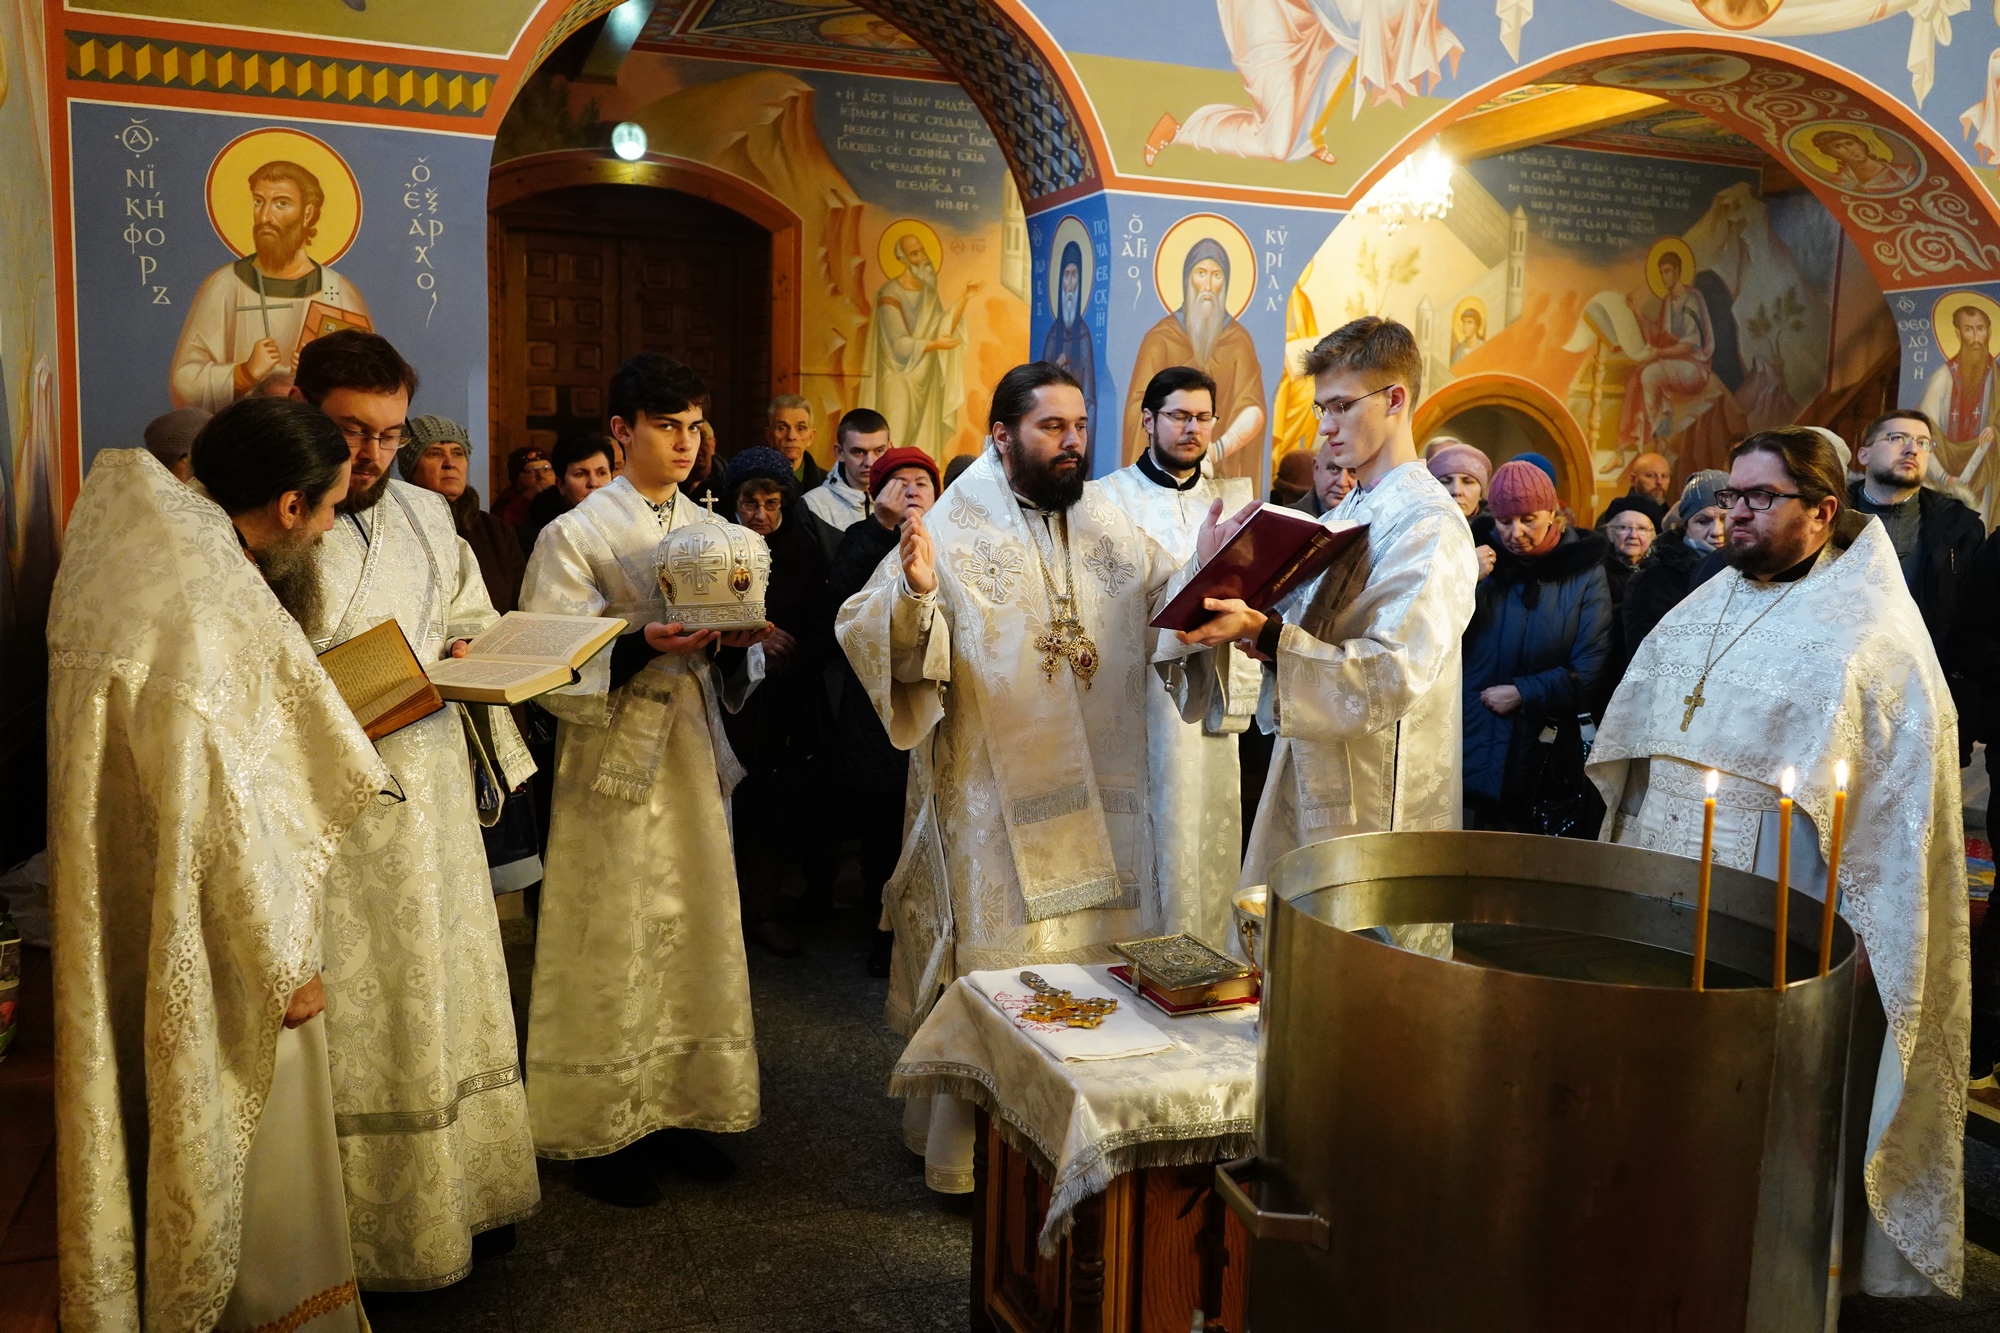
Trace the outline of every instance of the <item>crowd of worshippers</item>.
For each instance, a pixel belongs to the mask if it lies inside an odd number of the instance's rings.
[[[1083,389],[1059,364],[1018,365],[993,390],[984,449],[940,467],[866,408],[841,415],[823,471],[809,402],[774,398],[759,441],[719,454],[699,376],[660,353],[632,357],[609,380],[607,431],[515,453],[490,511],[468,483],[474,443],[456,422],[414,411],[419,377],[384,338],[348,330],[306,344],[290,377],[205,419],[184,410],[153,423],[144,450],[100,452],[77,502],[50,618],[51,841],[65,1109],[60,1210],[67,1320],[108,1323],[133,1303],[222,1310],[229,1328],[342,1309],[358,1289],[420,1290],[460,1280],[539,1204],[535,1158],[568,1161],[584,1193],[629,1208],[660,1202],[659,1172],[719,1181],[734,1169],[714,1137],[755,1126],[761,1101],[745,942],[792,957],[854,848],[892,1028],[910,1033],[946,984],[975,969],[1107,957],[1112,942],[1177,931],[1228,941],[1230,895],[1297,847],[1347,833],[1465,827],[1611,838],[1685,855],[1701,766],[1730,775],[1718,860],[1760,870],[1772,852],[1778,745],[1808,764],[1797,817],[1824,827],[1824,771],[1837,756],[1869,775],[1841,880],[1863,923],[1925,915],[1930,928],[1867,938],[1903,1077],[1879,1081],[1885,1179],[1860,1272],[1878,1293],[1956,1292],[1960,1271],[1958,1130],[1938,1130],[1966,1076],[1965,892],[1956,761],[1981,732],[2000,551],[1959,501],[1926,482],[1933,427],[1916,412],[1884,416],[1853,453],[1825,431],[1759,432],[1670,497],[1671,469],[1648,454],[1593,531],[1575,522],[1548,461],[1413,436],[1423,359],[1406,327],[1367,317],[1310,349],[1319,445],[1279,464],[1274,496],[1369,535],[1277,608],[1211,597],[1204,624],[1156,635],[1147,623],[1253,512],[1254,463],[1217,440],[1214,381],[1172,366],[1143,386],[1139,457],[1097,482]],[[311,656],[395,617],[420,661],[449,657],[511,610],[627,619],[631,631],[530,707],[453,706],[369,744]],[[653,561],[665,533],[730,520],[759,533],[772,555],[764,630],[693,630],[670,618]],[[943,1094],[906,1099],[903,1133],[935,1189],[971,1189],[971,1107]],[[516,1031],[493,896],[518,889],[531,901],[536,950],[524,1032]],[[1763,689],[1777,643],[1811,630],[1819,656],[1784,659],[1782,699]],[[1392,927],[1400,946],[1448,957],[1450,926]],[[152,835],[133,839],[100,790],[135,794]],[[135,1113],[166,1095],[209,1114]],[[126,1194],[127,1165],[145,1162],[145,1194]]]

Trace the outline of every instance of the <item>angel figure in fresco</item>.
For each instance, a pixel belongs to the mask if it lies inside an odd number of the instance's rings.
[[[1886,149],[1879,155],[1861,135],[1836,127],[1818,132],[1807,141],[1835,165],[1831,172],[1821,169],[1818,174],[1838,188],[1851,193],[1878,195],[1900,192],[1913,186],[1922,173],[1917,163],[1897,161]]]
[[[1437,18],[1437,0],[1217,0],[1224,38],[1253,105],[1211,104],[1195,109],[1184,122],[1165,112],[1149,134],[1143,152],[1148,166],[1169,143],[1261,160],[1335,159],[1323,136],[1337,91],[1348,81],[1355,85],[1354,111],[1358,115],[1366,90],[1375,90],[1375,102],[1403,105],[1406,97],[1420,93],[1426,78],[1434,90],[1449,59],[1455,71],[1462,44]]]

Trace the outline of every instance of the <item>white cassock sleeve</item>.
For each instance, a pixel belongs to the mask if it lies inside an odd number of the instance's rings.
[[[475,556],[466,540],[460,536],[455,542],[456,572],[447,613],[447,636],[449,640],[474,638],[497,622],[499,616],[493,607]]]
[[[525,572],[518,608],[530,613],[591,617],[605,616],[609,604],[597,585],[590,564],[564,524],[551,524],[541,532]],[[580,668],[578,681],[537,697],[535,702],[564,721],[587,726],[608,727],[610,720],[609,688],[612,645],[608,645]],[[642,627],[634,626],[631,632],[641,632]]]
[[[877,712],[893,745],[906,751],[915,747],[944,717],[944,687],[951,681],[952,643],[948,614],[937,593],[920,598],[907,591],[897,551],[888,552],[865,587],[840,606],[835,623],[835,636]]]

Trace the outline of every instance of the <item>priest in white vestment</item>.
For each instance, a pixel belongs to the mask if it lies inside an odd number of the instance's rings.
[[[336,1333],[365,1329],[356,1294],[327,1071],[321,966],[321,888],[334,848],[388,782],[374,750],[317,661],[297,618],[311,597],[310,544],[347,488],[347,450],[336,432],[304,406],[269,399],[238,405],[211,423],[195,453],[238,517],[137,449],[100,451],[72,512],[48,625],[49,839],[57,1015],[57,1235],[61,1323],[75,1333],[274,1328]]]
[[[1225,950],[1233,937],[1231,902],[1242,860],[1242,791],[1237,737],[1252,721],[1262,680],[1260,667],[1246,655],[1226,646],[1198,664],[1162,664],[1166,680],[1152,679],[1146,685],[1149,787],[1162,932],[1185,932]],[[1214,478],[1208,462],[1215,423],[1214,381],[1200,369],[1184,366],[1161,370],[1146,387],[1141,400],[1141,427],[1148,445],[1136,461],[1100,483],[1113,502],[1178,562],[1194,556],[1198,532],[1217,499],[1231,515],[1255,499],[1250,478]],[[1177,690],[1182,672],[1192,669],[1219,672],[1202,716],[1183,726]]]
[[[1839,909],[1861,937],[1874,978],[1857,1010],[1851,1061],[1864,1080],[1849,1105],[1848,1152],[1842,1183],[1847,1222],[1836,1229],[1831,1262],[1848,1289],[1893,1296],[1960,1293],[1963,1273],[1962,1134],[1970,1020],[1968,913],[1955,714],[1944,676],[1882,523],[1845,508],[1845,470],[1831,446],[1811,430],[1781,430],[1754,435],[1733,450],[1729,487],[1716,496],[1730,520],[1729,569],[1705,583],[1667,614],[1639,647],[1603,718],[1588,767],[1608,806],[1605,835],[1614,841],[1699,857],[1706,769],[1721,773],[1714,844],[1717,863],[1774,878],[1781,773],[1797,770],[1791,873],[1794,887],[1823,898],[1836,762],[1851,773],[1840,869]]]
[[[677,490],[693,463],[706,386],[685,367],[653,352],[628,360],[610,382],[611,426],[627,449],[626,471],[543,529],[524,579],[520,603],[527,612],[625,618],[633,630],[584,666],[580,680],[537,701],[558,717],[557,763],[528,1034],[529,1102],[537,1151],[544,1158],[576,1160],[578,1187],[607,1203],[643,1207],[661,1200],[640,1145],[650,1135],[681,1173],[714,1180],[731,1170],[727,1159],[696,1132],[747,1132],[759,1121],[759,1076],[727,801],[743,774],[722,727],[722,709],[740,707],[763,665],[758,633],[683,632],[666,607],[655,562],[662,536],[685,525],[722,523]]]
[[[1265,884],[1277,859],[1300,846],[1348,834],[1397,830],[1446,830],[1461,827],[1461,638],[1473,612],[1478,567],[1468,524],[1448,492],[1431,476],[1414,443],[1412,417],[1420,390],[1421,357],[1410,331],[1396,322],[1370,317],[1351,322],[1322,339],[1304,358],[1304,372],[1313,379],[1320,448],[1334,466],[1353,470],[1357,484],[1321,521],[1367,523],[1367,540],[1350,547],[1320,576],[1267,615],[1233,600],[1214,603],[1223,613],[1183,638],[1193,643],[1249,642],[1268,660],[1263,717],[1279,734],[1241,876],[1245,885]],[[1399,944],[1449,956],[1448,926],[1392,927]]]
[[[970,971],[1041,963],[1110,961],[1109,944],[1161,930],[1148,789],[1146,699],[1156,634],[1146,623],[1179,566],[1084,472],[1087,425],[1083,395],[1072,375],[1039,361],[1007,372],[992,398],[991,444],[926,516],[906,518],[899,548],[836,616],[836,635],[896,746],[911,751],[910,818],[902,859],[884,893],[894,943],[887,1020],[899,1032],[913,1032],[943,987]],[[956,1098],[940,1097],[935,1108],[914,1097],[906,1115],[906,1139],[927,1157],[927,1179],[946,1193],[970,1190],[970,1110]]]
[[[506,1227],[534,1212],[540,1198],[503,954],[475,801],[472,746],[489,757],[500,791],[513,792],[534,769],[507,709],[451,705],[378,740],[403,800],[371,808],[343,844],[330,872],[326,896],[328,1036],[357,1270],[365,1290],[413,1291],[447,1285],[469,1274],[475,1234]],[[377,335],[343,331],[310,343],[300,357],[297,391],[340,425],[354,455],[352,490],[317,553],[324,607],[312,639],[323,652],[393,617],[421,664],[439,660],[496,621],[476,560],[441,496],[390,476],[415,377],[391,346]]]

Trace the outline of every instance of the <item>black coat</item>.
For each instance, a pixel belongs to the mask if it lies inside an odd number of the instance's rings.
[[[865,791],[882,796],[902,793],[907,778],[908,754],[892,746],[877,712],[847,658],[836,646],[831,653],[832,663],[828,671],[833,717],[828,747],[828,771],[836,790]],[[899,535],[871,517],[852,524],[844,533],[827,578],[823,619],[830,639],[832,619],[841,604],[860,591],[898,544]]]
[[[788,511],[775,532],[765,539],[773,560],[766,600],[766,618],[798,641],[792,657],[754,689],[741,712],[724,715],[725,729],[738,758],[752,773],[803,764],[818,748],[818,685],[825,658],[818,620],[825,593],[826,567],[818,545],[808,530]]]
[[[1628,582],[1619,612],[1625,660],[1629,662],[1639,645],[1664,616],[1690,593],[1695,573],[1712,551],[1690,547],[1682,532],[1671,532],[1657,540]]]
[[[1976,563],[1987,540],[1984,523],[1975,511],[1948,495],[1925,487],[1918,492],[1919,522],[1916,584],[1910,590],[1926,624],[1961,718],[1961,746],[1968,759],[1971,740],[1983,737],[1981,694],[1977,681],[1980,659],[1989,658],[1956,634],[1961,598],[1961,584]],[[1860,495],[1860,482],[1850,485],[1850,502]],[[1975,617],[1982,611],[1975,600],[1967,609]],[[1989,619],[1992,605],[1990,592],[1984,602]]]
[[[1975,739],[1991,744],[2000,732],[2000,532],[1986,538],[1964,571],[1954,610],[1954,627],[1950,640],[1951,654],[1946,666],[1949,679],[1952,665],[1957,665],[1967,688],[1953,691],[1960,710],[1961,750]]]

